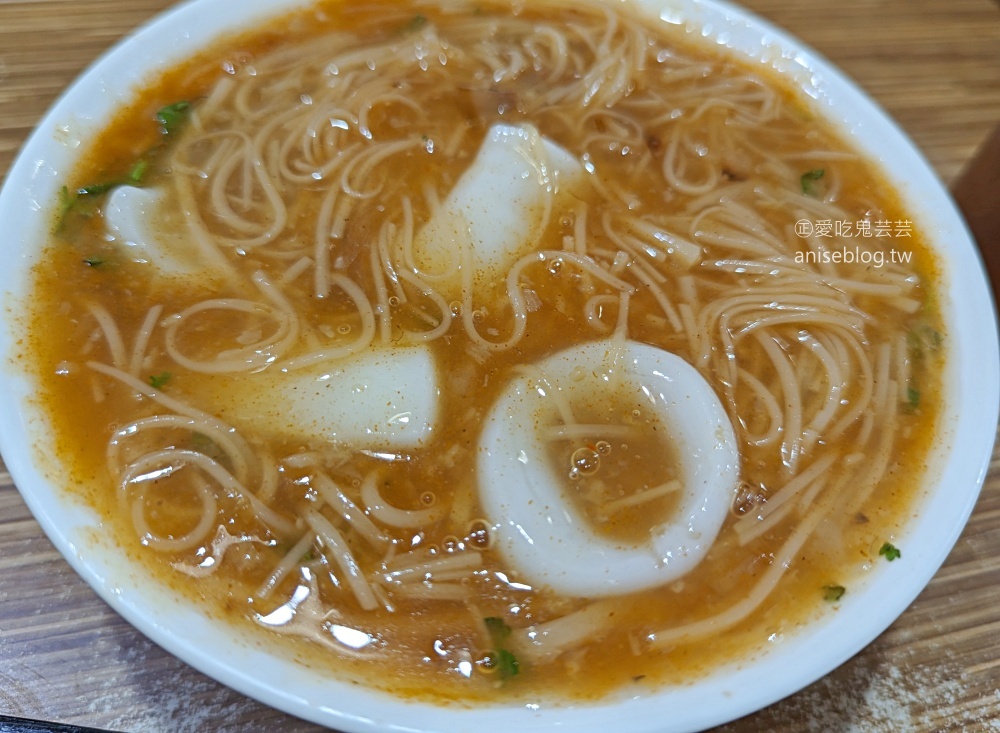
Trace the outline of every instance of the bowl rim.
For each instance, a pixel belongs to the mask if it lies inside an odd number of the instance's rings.
[[[398,699],[345,682],[314,678],[316,672],[271,655],[263,646],[235,637],[233,626],[209,620],[112,554],[93,535],[101,520],[62,490],[34,444],[44,435],[44,421],[31,404],[31,385],[16,365],[17,318],[6,319],[0,332],[0,348],[9,376],[0,386],[0,448],[15,483],[46,534],[72,567],[108,604],[154,642],[211,677],[247,695],[298,717],[353,733],[377,731],[460,731],[476,726],[505,724],[533,732],[564,725],[580,731],[693,731],[730,721],[786,697],[836,668],[886,629],[923,589],[946,558],[969,517],[986,474],[1000,411],[1000,363],[994,305],[977,249],[947,191],[908,137],[859,87],[809,47],[760,17],[723,0],[639,0],[639,4],[663,22],[771,67],[800,87],[823,113],[881,168],[946,264],[940,295],[950,337],[942,443],[934,452],[939,475],[915,519],[902,530],[908,538],[931,538],[907,547],[906,576],[893,578],[893,595],[879,595],[878,584],[890,570],[882,564],[840,606],[759,659],[739,662],[687,687],[646,695],[621,696],[593,705],[576,704],[477,708],[443,707]],[[113,47],[85,71],[51,107],[18,155],[0,192],[0,221],[12,222],[11,235],[2,246],[11,266],[0,271],[0,288],[10,313],[24,293],[24,276],[34,260],[29,243],[47,230],[47,215],[61,176],[73,162],[75,145],[129,97],[134,87],[222,34],[251,28],[267,17],[311,4],[310,0],[246,0],[237,19],[223,0],[189,0],[156,17]],[[986,319],[992,328],[977,328]]]

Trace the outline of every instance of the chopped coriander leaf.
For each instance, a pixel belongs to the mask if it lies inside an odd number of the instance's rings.
[[[827,585],[822,587],[824,599],[829,602],[835,602],[840,600],[846,592],[846,587],[839,585]]]
[[[404,28],[404,32],[409,33],[415,32],[424,26],[427,22],[427,18],[421,14],[417,14],[412,18]]]
[[[87,219],[96,212],[98,202],[89,199],[95,199],[122,185],[141,185],[149,172],[152,162],[164,147],[158,144],[146,151],[131,167],[123,177],[80,187],[71,190],[65,186],[59,191],[58,229],[62,230],[71,212]],[[191,102],[182,101],[160,108],[155,116],[163,135],[169,135],[177,131],[190,114]]]
[[[922,357],[926,351],[936,351],[941,345],[944,338],[942,334],[932,327],[922,322],[910,330],[907,335],[907,342],[915,357]]]
[[[918,408],[920,403],[920,391],[911,387],[907,387],[907,408],[910,410],[914,410]]]
[[[90,267],[98,267],[102,266],[106,262],[102,259],[97,257],[90,257],[83,260],[84,264]]]
[[[218,461],[222,461],[226,459],[226,455],[220,446],[210,437],[198,432],[193,432],[191,436],[191,446],[196,450]]]
[[[128,175],[128,182],[135,184],[141,184],[149,167],[149,162],[144,158],[140,158],[132,167]]]
[[[163,107],[158,110],[155,116],[156,121],[161,125],[161,130],[165,135],[169,135],[177,131],[180,127],[187,119],[190,113],[191,103],[187,101],[179,101]]]
[[[59,196],[59,220],[58,225],[60,230],[65,223],[68,215],[73,212],[87,219],[93,215],[98,205],[97,199],[122,183],[117,181],[111,181],[84,186],[76,188],[72,192],[65,186],[61,188]]]
[[[57,228],[62,229],[71,213],[74,213],[84,218],[92,217],[96,209],[98,197],[110,189],[113,184],[96,184],[89,186],[78,188],[71,192],[65,185],[60,189]]]
[[[97,205],[97,201],[93,200],[106,193],[113,188],[120,184],[116,182],[106,182],[77,188],[71,193],[68,187],[64,186],[59,191],[58,229],[62,229],[70,213],[74,212],[85,218],[92,216]]]
[[[513,630],[500,617],[485,617],[484,621],[492,640],[494,648],[488,655],[487,667],[496,671],[502,681],[506,681],[519,673],[519,663],[514,654],[504,647]]]
[[[491,657],[494,661],[494,667],[502,680],[507,680],[519,674],[519,663],[515,656],[510,652],[501,648]]]
[[[500,617],[485,617],[484,622],[489,631],[494,644],[498,646],[502,645],[509,637],[511,633],[511,629]]]
[[[59,211],[60,219],[64,217],[67,212],[75,205],[75,199],[71,197],[67,186],[62,186],[59,192]]]
[[[901,551],[892,544],[886,541],[881,547],[879,551],[879,555],[884,557],[890,562],[901,557]]]
[[[149,384],[155,389],[160,389],[168,382],[171,377],[171,373],[165,371],[159,374],[149,376]]]
[[[76,191],[77,196],[96,196],[104,194],[119,184],[111,182],[106,182],[78,188]]]
[[[816,191],[814,184],[825,175],[825,169],[815,169],[806,172],[801,176],[800,181],[802,193],[809,195],[814,195]]]

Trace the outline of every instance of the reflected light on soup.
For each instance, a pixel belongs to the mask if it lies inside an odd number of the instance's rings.
[[[308,663],[401,694],[443,700],[579,699],[687,680],[757,652],[831,607],[823,588],[855,583],[912,510],[937,416],[942,337],[935,301],[933,256],[881,177],[779,76],[618,4],[361,2],[323,4],[217,46],[152,81],[93,141],[53,206],[52,240],[35,276],[30,352],[69,482],[107,518],[117,544],[177,591]]]

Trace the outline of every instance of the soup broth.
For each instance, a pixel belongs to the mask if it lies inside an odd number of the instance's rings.
[[[29,350],[68,482],[107,518],[117,544],[203,610],[245,625],[304,661],[394,692],[441,700],[594,699],[630,687],[682,683],[775,644],[850,593],[915,507],[937,414],[943,336],[935,300],[936,264],[919,231],[878,172],[773,71],[735,58],[619,4],[363,2],[327,2],[215,47],[150,82],[93,141],[54,207],[52,239],[35,274]],[[547,383],[546,399],[559,400],[566,386],[535,367],[550,355],[596,341],[643,343],[677,355],[696,368],[729,416],[739,452],[739,483],[726,488],[729,513],[703,560],[681,578],[633,593],[589,598],[557,593],[506,561],[494,538],[503,517],[487,516],[481,504],[481,435],[504,388],[524,377]],[[624,547],[642,545],[655,526],[674,521],[685,476],[668,426],[649,414],[641,394],[610,391],[571,403],[529,440],[565,479],[562,495],[595,533]],[[478,204],[507,212],[529,232],[489,263],[469,221],[456,226],[442,265],[420,239],[463,191],[505,174],[484,153],[491,138],[502,160],[530,160],[540,184],[528,200],[492,193]],[[427,389],[429,407],[323,420],[383,389],[401,404],[413,396],[391,388],[410,379]],[[517,137],[517,154],[503,153],[503,135]]]

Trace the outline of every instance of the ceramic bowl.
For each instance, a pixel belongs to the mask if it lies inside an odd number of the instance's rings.
[[[838,613],[826,615],[756,658],[729,666],[688,686],[639,697],[613,698],[596,705],[482,707],[469,709],[408,702],[346,684],[272,655],[232,628],[211,619],[151,580],[102,539],[100,518],[64,490],[50,453],[44,419],[31,403],[32,383],[12,359],[20,325],[16,317],[0,324],[0,351],[7,371],[0,385],[0,450],[26,502],[58,550],[106,602],[152,640],[211,677],[265,703],[306,719],[346,731],[376,731],[569,730],[580,733],[690,732],[740,717],[789,695],[837,667],[880,634],[911,603],[947,556],[972,510],[986,470],[998,417],[998,348],[992,301],[974,244],[945,189],[906,135],[851,81],[801,42],[736,6],[710,0],[642,0],[643,8],[666,23],[778,70],[812,98],[818,111],[845,131],[851,142],[882,166],[945,264],[941,296],[949,343],[942,426],[932,460],[928,490],[901,539],[906,548],[906,562],[892,567],[891,592],[883,592],[887,563],[875,568],[843,601]],[[252,27],[268,16],[285,13],[301,0],[244,0],[235,14],[230,0],[196,0],[164,14],[116,46],[84,73],[54,105],[23,149],[0,194],[0,220],[4,232],[0,284],[8,308],[16,312],[48,227],[48,212],[83,143],[144,80],[204,46],[223,33]]]

